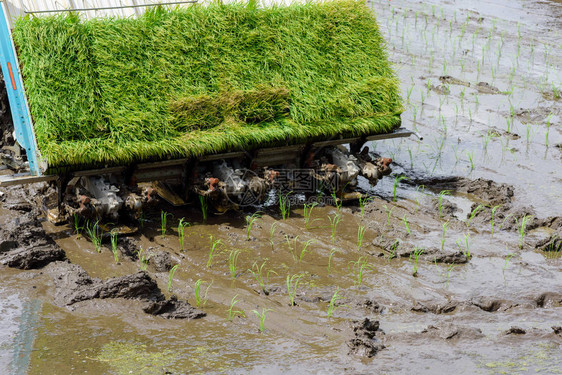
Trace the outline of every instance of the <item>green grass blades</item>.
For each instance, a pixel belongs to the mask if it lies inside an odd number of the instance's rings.
[[[279,197],[279,206],[282,217],[282,220],[286,220],[290,215],[291,207],[291,203],[289,197],[290,192],[286,194],[280,194]]]
[[[400,181],[409,179],[405,176],[396,176],[394,180],[393,189],[393,202],[396,202],[397,200],[397,188]]]
[[[177,270],[179,266],[179,265],[176,264],[171,268],[169,272],[168,283],[168,292],[171,292],[172,284],[174,275]]]
[[[149,259],[144,249],[141,247],[137,252],[137,257],[139,261],[139,269],[142,271],[146,271],[148,267]]]
[[[269,295],[269,277],[271,273],[276,274],[276,272],[270,269],[264,272],[265,263],[266,265],[267,261],[266,259],[261,265],[261,266],[256,262],[253,263],[252,268],[248,270],[253,276],[260,286],[262,290],[265,295]]]
[[[205,155],[236,149],[254,149],[258,147],[301,143],[327,139],[389,132],[400,125],[400,114],[403,110],[398,81],[388,61],[383,39],[372,11],[364,1],[338,0],[336,1],[295,3],[288,6],[266,6],[250,7],[242,3],[223,4],[219,2],[174,9],[152,8],[138,18],[101,18],[85,20],[74,13],[51,16],[25,16],[16,21],[13,33],[39,148],[51,171]]]
[[[223,242],[219,239],[215,240],[213,236],[211,234],[210,239],[210,246],[207,264],[207,268],[211,268],[213,260],[219,247],[222,243]]]
[[[161,210],[161,230],[162,236],[164,239],[166,234],[167,228],[167,220],[169,216],[174,216],[170,213],[166,213],[165,211]]]
[[[178,238],[180,246],[180,251],[184,251],[185,241],[185,228],[190,226],[190,223],[184,221],[184,218],[181,218],[178,224],[178,229],[177,227],[178,234]]]
[[[410,260],[412,263],[412,275],[417,278],[418,272],[418,262],[419,258],[422,254],[424,251],[424,249],[419,247],[420,246],[416,246],[413,251],[410,255]]]
[[[261,217],[260,213],[254,213],[254,214],[246,216],[245,219],[246,222],[247,236],[246,240],[249,241],[250,239],[250,235],[251,229],[254,223]]]
[[[237,249],[230,250],[228,262],[229,270],[231,277],[234,280],[236,278],[237,272],[237,262],[239,257],[241,253],[241,251]]]
[[[374,270],[374,267],[368,263],[366,257],[362,256],[356,261],[350,262],[350,269],[351,273],[354,278],[355,285],[359,288],[362,284],[364,272],[369,269]]]
[[[207,296],[209,288],[212,286],[213,282],[212,280],[205,290],[205,292],[202,296],[201,291],[201,286],[206,282],[201,279],[198,279],[195,284],[194,287],[194,294],[197,308],[205,305],[207,301]]]
[[[289,306],[294,306],[296,305],[295,301],[297,290],[298,285],[303,276],[302,274],[295,274],[291,276],[287,274],[286,283],[287,289],[289,296],[290,301]]]
[[[110,238],[111,246],[112,254],[113,252],[114,262],[117,264],[119,261],[119,253],[117,243],[117,234],[118,234],[116,230],[112,230],[110,233]]]
[[[228,311],[227,316],[227,321],[231,321],[237,316],[241,317],[245,317],[245,312],[242,310],[235,310],[234,307],[238,301],[237,296],[238,298],[238,294],[232,298]]]
[[[262,334],[265,330],[265,321],[267,314],[267,312],[272,311],[274,311],[272,309],[262,308],[262,312],[261,313],[256,310],[252,310],[252,312],[254,312],[258,318],[259,320],[259,330]]]
[[[94,245],[95,249],[98,253],[101,253],[102,234],[102,230],[99,225],[99,221],[96,221],[96,222],[90,225],[90,223],[86,221],[86,231],[90,240]]]
[[[337,287],[335,292],[332,296],[328,306],[327,315],[328,318],[332,318],[331,317],[338,306],[336,306],[336,302],[341,299],[343,298],[339,293],[340,290],[339,287]]]

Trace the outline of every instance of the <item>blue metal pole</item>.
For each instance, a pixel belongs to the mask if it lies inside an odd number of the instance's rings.
[[[40,165],[41,156],[35,138],[31,117],[25,95],[21,73],[12,38],[6,14],[5,3],[2,1],[0,11],[0,64],[4,79],[13,120],[16,138],[19,144],[25,149],[30,170],[32,175],[41,175],[42,171]]]

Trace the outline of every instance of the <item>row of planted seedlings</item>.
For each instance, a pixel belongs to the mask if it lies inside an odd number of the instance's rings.
[[[208,234],[209,229],[221,228],[207,225],[192,225],[181,217],[172,228],[167,221],[172,215],[164,210],[160,212],[159,244],[170,250],[176,249],[178,254],[188,254],[186,265],[176,264],[168,271],[167,292],[182,290],[181,282],[174,281],[174,277],[179,268],[197,269],[199,275],[205,272],[205,276],[193,282],[192,300],[197,307],[205,307],[215,279],[231,279],[232,295],[224,316],[230,321],[237,317],[245,317],[247,312],[237,306],[241,297],[235,290],[241,288],[253,290],[262,296],[257,306],[272,305],[267,299],[275,299],[291,307],[297,306],[298,295],[328,286],[333,294],[321,313],[330,319],[347,293],[360,291],[367,273],[375,273],[373,258],[376,254],[364,250],[374,237],[384,237],[385,228],[402,223],[401,238],[413,238],[408,210],[401,206],[397,211],[404,211],[403,216],[396,216],[397,189],[404,176],[395,176],[392,201],[383,205],[385,218],[378,221],[378,228],[369,228],[365,219],[366,205],[373,199],[369,197],[360,198],[356,215],[345,215],[341,201],[334,196],[335,207],[319,207],[317,203],[304,204],[302,210],[291,210],[291,201],[287,195],[279,197],[279,220],[259,212],[245,216],[238,229],[228,227],[225,237],[215,230],[212,236]],[[500,225],[496,223],[495,212],[501,206],[487,207],[478,204],[465,221],[466,231],[454,243],[469,260],[472,256],[470,238],[471,223],[480,210],[489,209],[491,213],[490,236],[509,219],[510,215],[505,216]],[[99,222],[86,222],[84,228],[79,227],[80,221],[75,219],[75,229],[78,233],[83,229],[98,252],[102,252],[102,231]],[[442,251],[445,247],[450,221],[445,221],[443,209],[444,201],[451,191],[443,190],[436,197],[441,225],[441,236],[436,240]],[[422,246],[414,245],[409,256],[411,275],[416,277],[418,273],[418,263],[425,250]],[[146,272],[151,257],[141,246],[137,251],[138,267]],[[120,261],[116,231],[110,231],[110,247],[116,264]],[[264,331],[266,315],[273,309],[262,307],[251,311],[259,318],[260,331]],[[520,218],[519,234],[521,248],[525,237],[525,227],[530,217]],[[395,245],[385,249],[387,262],[397,257]],[[449,286],[450,273],[458,265],[448,264],[446,270],[446,286]],[[432,196],[422,185],[415,190],[417,194]],[[203,223],[207,222],[207,205],[201,204]],[[413,214],[422,207],[419,197],[413,206]],[[302,231],[297,235],[293,234],[295,221]],[[507,251],[504,270],[513,254]],[[294,217],[302,212],[301,218]]]
[[[302,233],[298,235],[290,234],[294,222],[300,220],[293,216],[298,210],[292,210],[289,197],[285,195],[279,198],[279,220],[259,212],[245,216],[243,228],[237,232],[231,230],[228,234],[236,234],[228,239],[216,233],[208,235],[209,225],[192,225],[183,218],[178,219],[175,226],[168,225],[172,214],[162,210],[160,214],[159,238],[157,242],[169,250],[176,249],[178,253],[189,254],[187,265],[175,264],[168,272],[167,291],[176,293],[182,289],[175,277],[177,271],[187,267],[205,270],[206,277],[197,279],[193,284],[192,300],[197,307],[205,307],[216,279],[230,279],[233,294],[225,314],[227,320],[246,316],[246,311],[235,306],[241,299],[235,290],[249,285],[264,298],[272,298],[275,294],[290,307],[297,306],[297,296],[307,288],[314,288],[323,282],[332,282],[332,275],[339,285],[331,286],[334,291],[322,314],[330,318],[338,306],[337,301],[342,299],[343,290],[352,286],[360,287],[363,283],[365,273],[375,269],[362,249],[366,240],[367,226],[347,215],[348,225],[356,229],[356,238],[349,240],[343,237],[341,228],[344,218],[341,201],[334,197],[335,207],[329,207],[324,217],[318,215],[319,208],[317,203],[305,204],[302,210]],[[83,233],[93,244],[96,252],[102,253],[104,232],[99,221],[87,221],[82,225],[77,216],[74,221],[74,229],[77,234]],[[109,246],[116,264],[121,262],[117,231],[112,229],[109,233]],[[139,270],[147,271],[150,261],[150,253],[140,245],[136,255]],[[260,322],[260,331],[264,330],[265,319],[270,308],[265,307],[253,310]],[[368,198],[360,199],[360,219],[364,216]],[[203,223],[207,222],[207,206],[201,204]],[[314,280],[313,275],[324,275],[323,280]],[[272,282],[276,283],[273,293],[271,288]],[[268,305],[264,299],[258,305]],[[289,219],[293,223],[285,225]]]
[[[452,119],[443,114],[454,110],[454,124],[456,128],[460,112],[469,119],[468,129],[483,116],[479,112],[479,91],[465,87],[480,80],[480,70],[485,64],[490,66],[493,85],[498,72],[509,71],[509,86],[497,92],[505,96],[504,111],[498,112],[495,120],[488,114],[488,129],[481,135],[483,144],[481,160],[477,160],[474,144],[464,150],[455,142],[451,145],[456,165],[460,161],[469,166],[469,173],[473,171],[477,162],[483,162],[487,157],[488,144],[496,138],[501,140],[502,160],[504,151],[510,150],[509,141],[518,132],[516,110],[525,96],[524,91],[530,85],[526,78],[537,74],[533,82],[539,81],[539,91],[555,100],[560,99],[559,78],[553,72],[553,46],[543,41],[531,39],[528,46],[522,38],[525,33],[521,24],[514,25],[510,23],[501,26],[514,32],[501,31],[494,19],[487,27],[475,18],[471,11],[464,15],[444,14],[443,9],[435,6],[400,10],[394,8],[394,4],[383,2],[376,7],[386,20],[382,25],[387,34],[390,43],[401,42],[401,46],[393,49],[395,54],[405,54],[405,58],[398,59],[398,65],[404,65],[403,61],[410,57],[412,66],[422,66],[415,58],[427,59],[430,55],[425,88],[415,82],[416,73],[403,81],[412,83],[402,91],[407,103],[406,117],[413,119],[412,126],[416,131],[427,106],[426,100],[435,87],[430,77],[451,74],[460,74],[466,81],[458,80],[454,85],[444,82],[444,94],[439,96],[438,112],[432,117],[432,109],[425,115],[435,133],[443,136],[434,137],[431,147],[420,148],[419,143],[416,152],[434,154],[435,163],[423,164],[428,173],[434,173],[446,148],[447,128]],[[521,123],[528,148],[539,130],[529,119]],[[549,136],[554,114],[550,113],[542,123],[545,127],[543,143],[547,151],[550,144]],[[460,90],[460,102],[450,103],[451,92]],[[443,69],[433,65],[434,54],[443,59]],[[529,56],[529,64],[519,63],[519,56]],[[541,51],[542,60],[534,62],[535,51]],[[464,104],[468,93],[472,98],[473,106]],[[505,131],[490,124],[508,124]],[[467,82],[465,74],[477,70],[476,78],[471,73]],[[410,163],[413,169],[412,151],[408,148]],[[400,142],[393,153],[399,153],[403,142]],[[425,47],[410,51],[410,45]],[[413,94],[415,89],[419,92],[420,100]],[[523,81],[516,83],[515,77]],[[526,74],[516,74],[516,67],[518,72]],[[509,47],[506,52],[505,43]]]

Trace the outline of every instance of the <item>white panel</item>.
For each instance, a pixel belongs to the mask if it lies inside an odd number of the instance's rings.
[[[183,0],[3,0],[7,3],[9,22],[12,27],[14,20],[26,13],[49,11],[77,9],[96,9],[80,11],[81,16],[88,19],[98,17],[116,16],[117,17],[137,17],[146,11],[147,7],[130,7],[149,4],[162,4]],[[286,5],[295,2],[304,2],[308,0],[260,0],[261,4],[266,5],[276,4],[281,5]],[[199,3],[208,3],[212,0],[198,0]],[[224,0],[226,3],[238,0]],[[55,13],[38,13],[41,14],[57,14]],[[115,8],[119,9],[102,9],[105,8]]]

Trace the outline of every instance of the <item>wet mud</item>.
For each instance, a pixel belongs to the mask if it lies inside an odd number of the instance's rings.
[[[406,109],[402,123],[422,137],[369,143],[370,150],[391,159],[393,172],[372,189],[361,179],[358,189],[370,197],[363,206],[354,201],[341,207],[319,204],[307,216],[301,204],[294,204],[286,221],[275,203],[204,218],[198,206],[173,207],[164,202],[143,212],[143,221],[123,224],[139,230],[117,239],[115,250],[107,236],[97,250],[85,231],[72,225],[53,226],[41,213],[42,198],[53,193],[45,184],[0,191],[0,294],[2,298],[0,327],[0,369],[18,373],[171,374],[190,373],[389,373],[404,374],[467,373],[500,374],[561,373],[562,315],[562,188],[560,172],[562,134],[560,88],[562,54],[558,46],[561,27],[562,4],[550,2],[516,1],[490,3],[485,1],[416,3],[395,0],[372,2],[401,80]],[[180,243],[178,221],[190,222]],[[162,211],[170,214],[164,235],[160,219]],[[259,217],[249,228],[245,217],[258,212]],[[23,329],[17,321],[34,322]]]

